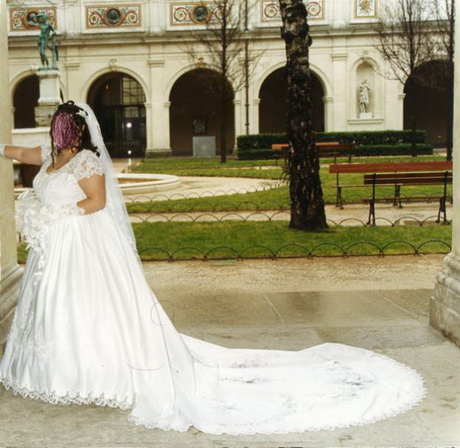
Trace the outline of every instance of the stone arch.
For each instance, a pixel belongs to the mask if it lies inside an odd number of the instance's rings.
[[[150,98],[150,92],[148,84],[145,81],[138,73],[134,71],[124,67],[119,67],[117,66],[115,70],[105,68],[94,72],[91,76],[87,78],[80,92],[79,96],[83,101],[87,101],[90,89],[97,80],[104,76],[114,72],[124,74],[129,76],[138,82],[141,86],[147,99]]]
[[[115,71],[109,71],[94,80],[88,89],[87,101],[94,111],[100,124],[105,143],[112,157],[144,157],[146,148],[146,111],[145,107],[146,97],[143,87],[135,78],[123,72]]]
[[[286,131],[286,119],[287,105],[285,100],[286,96],[286,90],[285,67],[281,66],[270,73],[261,84],[259,91],[259,97],[260,101],[259,108],[259,133],[280,133]],[[325,110],[324,97],[326,96],[324,83],[314,70],[311,70],[312,87],[311,92],[311,98],[313,109],[313,130],[317,132],[323,132],[325,129]]]
[[[421,129],[427,132],[426,142],[439,147],[444,147],[447,139],[449,110],[448,71],[448,60],[433,60],[424,63],[417,68],[412,78],[414,81],[414,90],[409,89],[409,77],[406,81],[404,88],[405,97],[404,100],[404,129],[411,129],[412,114],[415,113],[415,120],[417,129]]]
[[[194,68],[183,73],[177,77],[171,87],[169,95],[170,107],[170,144],[173,155],[192,155],[194,146],[200,143],[214,145],[218,154],[222,151],[220,140],[221,133],[219,111],[219,95],[211,88],[213,78],[218,74],[207,68]],[[234,147],[235,134],[234,104],[230,100],[227,105],[224,118],[227,124],[226,149],[227,153]],[[229,90],[233,92],[232,86],[228,83]],[[200,136],[205,139],[199,140]]]

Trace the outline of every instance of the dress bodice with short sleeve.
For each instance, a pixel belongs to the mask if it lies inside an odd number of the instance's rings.
[[[103,170],[100,159],[93,151],[87,150],[83,150],[76,154],[70,161],[60,168],[51,172],[47,172],[52,163],[51,153],[48,146],[42,146],[42,157],[43,163],[41,168],[34,180],[33,185],[37,195],[43,204],[60,206],[74,204],[86,198],[85,194],[78,183],[82,179],[90,177],[93,175],[103,175]]]

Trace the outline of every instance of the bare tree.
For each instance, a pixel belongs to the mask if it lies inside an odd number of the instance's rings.
[[[387,3],[382,8],[379,19],[375,26],[378,41],[377,48],[390,68],[389,78],[396,79],[406,86],[406,93],[410,99],[409,112],[412,135],[412,149],[416,151],[417,105],[417,99],[415,93],[417,82],[417,69],[425,62],[429,61],[431,57],[431,46],[433,42],[433,26],[426,20],[429,16],[429,5],[426,0],[397,0],[393,3]]]
[[[244,87],[246,91],[246,110],[249,106],[247,98],[248,94],[249,79],[254,69],[256,60],[261,57],[262,51],[251,51],[249,46],[255,32],[248,29],[248,20],[249,10],[253,7],[248,4],[249,0],[238,1],[230,0],[211,0],[199,4],[193,9],[198,24],[204,25],[204,29],[197,30],[190,33],[192,41],[184,45],[185,50],[197,68],[208,70],[197,70],[196,73],[207,86],[219,99],[220,146],[221,150],[221,162],[226,163],[226,155],[227,123],[225,119],[225,112],[228,106],[233,100],[235,93]],[[248,130],[248,113],[245,126]]]
[[[286,45],[286,53],[287,61],[286,66],[288,90],[287,95],[287,132],[290,145],[289,158],[289,166],[291,211],[290,228],[312,231],[324,231],[327,227],[322,188],[319,173],[319,160],[312,136],[312,107],[309,94],[311,89],[311,76],[309,66],[309,48],[311,41],[307,19],[307,10],[302,0],[280,0],[280,7],[283,24],[281,33]]]

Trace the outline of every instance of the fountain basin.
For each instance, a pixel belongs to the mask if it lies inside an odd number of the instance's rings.
[[[181,179],[177,176],[173,175],[161,174],[129,173],[121,173],[117,175],[120,186],[122,192],[124,196],[151,193],[157,191],[162,191],[177,188],[181,183]]]
[[[177,188],[181,185],[181,180],[178,176],[165,174],[125,173],[121,173],[117,175],[122,193],[126,196],[133,195],[145,194]],[[15,196],[16,198],[27,189],[19,187],[15,189]]]

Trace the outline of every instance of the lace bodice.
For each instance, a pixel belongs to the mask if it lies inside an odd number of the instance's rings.
[[[103,175],[103,169],[98,156],[93,152],[89,150],[83,150],[74,156],[70,161],[60,168],[51,172],[47,172],[52,163],[50,148],[47,146],[42,146],[42,156],[43,164],[33,183],[37,195],[43,204],[52,205],[70,205],[85,199],[86,195],[78,184],[80,180],[87,178],[93,175]]]

